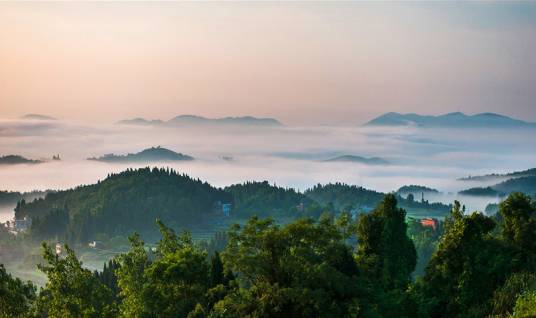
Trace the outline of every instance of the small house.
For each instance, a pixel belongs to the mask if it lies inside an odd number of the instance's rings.
[[[439,223],[437,219],[431,218],[424,218],[420,220],[421,225],[424,227],[432,228],[435,231],[437,228]]]
[[[100,248],[102,248],[102,244],[103,245],[101,241],[94,241],[96,240],[89,242],[88,246],[95,249]]]
[[[222,206],[222,211],[223,215],[227,217],[230,216],[231,209],[232,205],[229,203],[223,203]]]
[[[61,243],[57,242],[55,246],[55,251],[56,255],[61,255],[63,251],[63,247]]]

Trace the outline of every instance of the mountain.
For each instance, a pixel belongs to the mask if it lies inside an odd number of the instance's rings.
[[[199,116],[191,115],[180,115],[166,122],[167,124],[178,125],[208,125],[212,124],[221,125],[251,126],[283,126],[280,122],[275,119],[271,118],[258,118],[250,116],[238,117],[230,117],[218,118],[212,119]]]
[[[391,112],[382,115],[366,123],[365,126],[408,126],[413,125],[423,127],[445,127],[468,128],[536,128],[536,123],[528,122],[493,113],[482,113],[473,115],[469,115],[459,112],[452,113],[436,116],[426,116],[413,113],[405,114]]]
[[[122,120],[116,123],[116,124],[123,125],[129,125],[148,126],[152,126],[159,125],[163,123],[163,121],[159,120],[149,120],[142,118],[136,118],[132,119]]]
[[[344,156],[340,156],[325,160],[322,161],[327,162],[352,162],[365,164],[372,165],[385,165],[389,164],[389,162],[382,158],[376,157],[372,157],[368,158],[360,156],[350,155],[342,155]]]
[[[501,180],[531,176],[536,176],[536,168],[533,168],[521,171],[510,172],[512,173],[496,174],[496,173],[478,176],[470,176],[458,179],[458,180],[465,181],[486,181]]]
[[[27,114],[23,116],[21,116],[21,119],[41,120],[57,120],[56,118],[44,115],[38,114]]]
[[[107,154],[103,156],[96,158],[87,158],[89,160],[114,163],[127,162],[151,162],[174,161],[185,161],[194,160],[194,158],[190,156],[181,153],[177,153],[171,150],[159,146],[149,148],[137,153],[124,155]]]
[[[138,118],[120,121],[116,124],[125,125],[161,126],[195,126],[212,125],[235,126],[255,126],[272,127],[283,126],[280,122],[272,118],[258,118],[250,116],[238,117],[209,118],[193,115],[179,115],[167,121],[157,120],[149,120],[142,118]]]
[[[28,159],[19,155],[8,155],[0,157],[0,165],[4,165],[25,164],[36,164],[44,162],[40,160],[36,160]]]

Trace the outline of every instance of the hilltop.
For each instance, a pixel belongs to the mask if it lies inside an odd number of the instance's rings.
[[[25,164],[36,164],[41,163],[44,161],[38,160],[28,159],[22,156],[18,155],[7,155],[5,156],[1,156],[0,159],[0,165],[4,165]]]
[[[158,146],[149,148],[137,153],[130,153],[126,155],[107,154],[103,156],[96,158],[88,158],[88,160],[113,163],[128,162],[145,162],[180,161],[190,161],[195,159],[191,156],[180,153],[175,152],[171,150]]]
[[[494,113],[482,113],[473,115],[469,115],[459,112],[450,113],[437,116],[425,115],[421,115],[413,113],[403,114],[394,112],[390,112],[382,115],[366,123],[365,126],[407,126],[432,127],[479,128],[536,128],[536,123],[528,122],[516,119],[506,116]]]
[[[404,185],[397,190],[396,193],[402,195],[415,194],[413,195],[424,193],[438,193],[440,192],[436,189],[435,189],[420,185]]]

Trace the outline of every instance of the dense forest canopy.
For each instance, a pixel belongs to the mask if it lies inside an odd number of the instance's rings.
[[[302,218],[285,225],[279,225],[272,220],[253,217],[243,225],[236,224],[229,229],[227,242],[222,251],[208,255],[206,249],[193,241],[189,232],[178,233],[157,220],[161,238],[153,249],[148,249],[138,234],[130,236],[130,250],[107,262],[102,271],[92,272],[84,268],[72,249],[65,245],[65,252],[58,257],[49,245],[43,244],[43,263],[38,267],[48,278],[46,285],[38,292],[34,285],[11,276],[0,265],[0,317],[358,317],[534,317],[536,311],[536,203],[524,194],[514,193],[500,204],[498,217],[491,217],[478,213],[465,213],[457,201],[444,223],[443,234],[439,235],[423,275],[414,280],[411,275],[418,263],[414,236],[425,235],[423,231],[412,229],[417,224],[406,224],[406,211],[398,206],[396,196],[389,194],[368,214],[363,214],[355,221],[346,212],[335,218],[327,213],[317,219]]]
[[[28,216],[32,219],[31,235],[42,239],[54,237],[66,242],[87,242],[95,239],[99,235],[106,237],[129,234],[135,231],[146,234],[155,232],[151,225],[157,217],[176,228],[182,228],[201,222],[213,213],[213,203],[218,202],[232,202],[232,198],[229,194],[206,183],[178,173],[169,169],[146,168],[135,170],[130,169],[124,172],[110,175],[103,181],[93,185],[81,186],[71,190],[48,193],[44,199],[39,199],[30,203],[20,202],[16,208],[16,218]]]
[[[244,220],[254,215],[263,217],[272,216],[280,220],[290,220],[302,217],[318,218],[323,212],[338,214],[342,212],[350,212],[354,215],[371,211],[383,198],[386,194],[355,186],[338,183],[334,184],[318,185],[302,193],[290,188],[284,188],[264,182],[249,182],[233,185],[222,189],[216,188],[205,182],[193,179],[169,169],[144,168],[111,175],[97,184],[81,186],[70,190],[47,193],[46,197],[29,202],[25,200],[20,201],[15,208],[17,220],[29,216],[32,222],[28,235],[36,239],[55,239],[72,243],[86,243],[93,240],[106,240],[118,236],[125,236],[135,231],[143,235],[153,236],[157,234],[151,224],[157,217],[173,228],[180,229],[202,227],[210,227],[223,215],[222,206],[227,205],[231,209],[230,218],[237,221]],[[450,207],[440,203],[430,203],[397,196],[401,206],[416,215],[422,212],[426,215],[443,216],[449,211]]]

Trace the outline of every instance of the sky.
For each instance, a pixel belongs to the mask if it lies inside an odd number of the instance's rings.
[[[536,122],[536,2],[510,2],[288,2],[182,2],[141,3],[137,2],[58,3],[0,2],[0,118],[13,118],[28,113],[40,113],[64,119],[107,123],[126,118],[139,117],[168,119],[180,114],[195,114],[210,117],[251,115],[276,118],[291,125],[358,125],[388,111],[436,114],[458,111],[469,113],[494,112]]]

